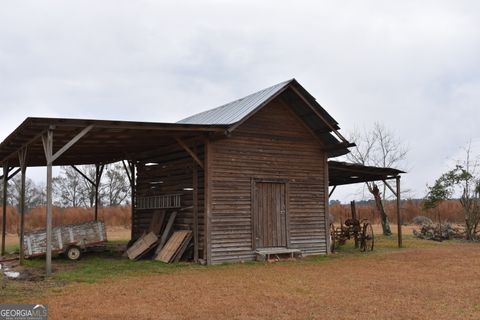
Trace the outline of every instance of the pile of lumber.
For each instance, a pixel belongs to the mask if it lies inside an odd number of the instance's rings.
[[[182,257],[186,251],[192,239],[192,231],[188,230],[183,230],[173,231],[173,226],[177,213],[178,212],[173,212],[168,215],[165,211],[154,212],[149,228],[131,247],[127,249],[126,254],[130,260],[138,260],[153,252],[152,259],[167,263],[178,262]]]

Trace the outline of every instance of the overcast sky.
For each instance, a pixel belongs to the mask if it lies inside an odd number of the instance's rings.
[[[170,1],[0,1],[0,141],[28,116],[94,118],[170,122],[227,102],[293,77],[297,79],[340,124],[345,135],[355,127],[370,127],[376,120],[391,129],[410,149],[404,183],[411,191],[411,196],[423,197],[426,183],[431,183],[459,153],[460,148],[470,141],[480,145],[480,1]],[[332,197],[347,200],[353,196],[348,189],[340,190]],[[33,170],[30,177],[41,180],[45,173]]]

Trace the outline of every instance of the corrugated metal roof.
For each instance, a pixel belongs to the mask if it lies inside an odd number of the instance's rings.
[[[267,102],[273,97],[284,89],[290,82],[294,81],[292,78],[291,80],[285,81],[242,98],[226,104],[219,107],[202,112],[178,121],[177,123],[190,124],[213,125],[228,125],[236,123],[255,110]]]

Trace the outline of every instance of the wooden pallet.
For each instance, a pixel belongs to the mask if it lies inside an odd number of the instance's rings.
[[[192,231],[188,230],[183,230],[174,232],[165,245],[155,258],[155,260],[161,261],[167,263],[174,262],[178,262],[183,255],[192,237]]]
[[[157,244],[158,238],[153,232],[151,232],[145,235],[144,235],[137,240],[127,251],[127,255],[130,260],[136,260],[140,258],[144,253],[148,252],[151,248]]]

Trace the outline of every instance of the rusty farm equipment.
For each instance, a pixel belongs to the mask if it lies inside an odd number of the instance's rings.
[[[363,252],[368,251],[372,251],[374,247],[374,235],[372,226],[367,219],[360,220],[352,218],[346,220],[345,223],[341,224],[340,227],[336,227],[332,222],[330,225],[330,244],[331,252],[333,252],[340,246],[345,244],[347,240],[353,239],[355,244],[355,248],[359,248]]]

